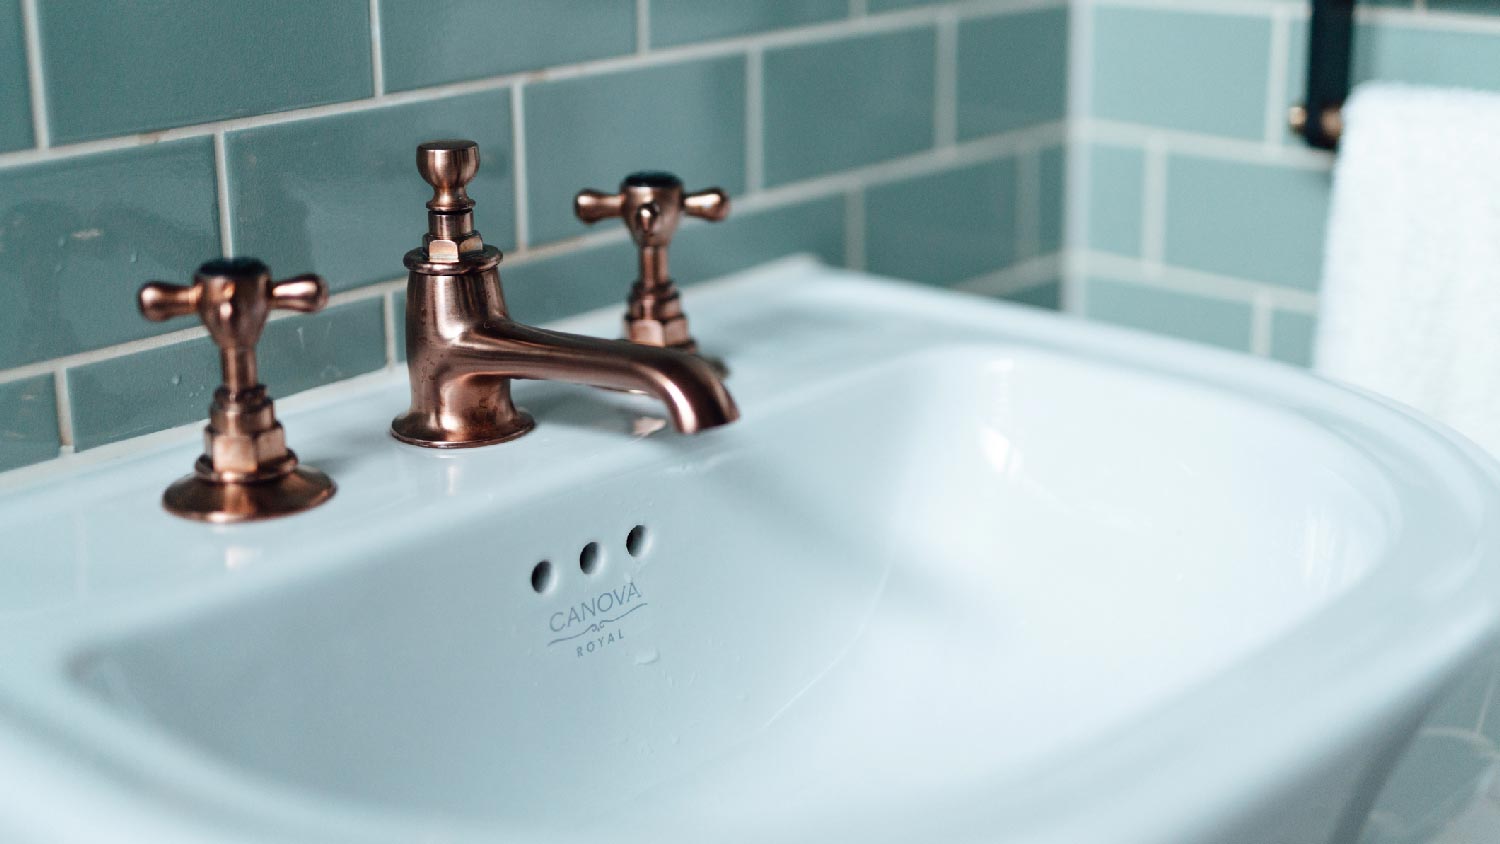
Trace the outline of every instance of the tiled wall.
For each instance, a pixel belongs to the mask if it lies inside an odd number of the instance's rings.
[[[1070,206],[1069,306],[1089,316],[1303,364],[1310,361],[1333,156],[1309,149],[1285,128],[1287,107],[1299,102],[1305,81],[1307,0],[1075,0]],[[1500,89],[1500,1],[1495,0],[1359,0],[1360,20],[1355,36],[1355,78]]]
[[[272,321],[261,344],[262,375],[278,397],[399,364],[404,253],[424,232],[426,188],[413,170],[413,146],[428,137],[467,136],[481,142],[484,164],[473,186],[478,227],[508,254],[502,270],[514,315],[534,322],[623,301],[635,263],[621,226],[587,230],[571,217],[571,197],[579,187],[609,187],[635,168],[673,169],[693,188],[719,184],[736,198],[729,222],[685,227],[674,249],[674,273],[686,284],[794,252],[812,252],[833,263],[1056,306],[1060,290],[1068,40],[1067,0],[735,0],[246,0],[234,4],[185,0],[0,0],[0,472],[99,447],[126,448],[131,437],[200,420],[219,375],[213,348],[190,319],[148,324],[135,312],[134,291],[145,279],[187,280],[198,262],[222,254],[260,256],[279,274],[319,271],[336,293],[323,314]]]

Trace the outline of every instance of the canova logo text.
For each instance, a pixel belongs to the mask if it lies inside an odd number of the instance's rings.
[[[623,631],[605,631],[606,627],[617,624],[627,616],[647,606],[639,589],[634,582],[627,582],[623,586],[600,593],[563,611],[553,612],[548,621],[551,632],[558,635],[547,644],[550,646],[579,639],[597,633],[597,638],[577,646],[579,656],[623,638]]]

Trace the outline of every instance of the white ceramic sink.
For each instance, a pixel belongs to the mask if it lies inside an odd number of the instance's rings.
[[[168,436],[153,452],[35,473],[0,500],[0,767],[14,783],[0,791],[0,840],[195,840],[658,842],[1330,841],[1353,835],[1399,749],[1440,688],[1493,634],[1500,616],[1500,474],[1469,445],[1399,410],[1276,365],[964,297],[887,284],[796,259],[689,292],[696,334],[731,363],[742,422],[693,438],[671,433],[649,400],[546,383],[517,386],[540,428],[516,443],[450,454],[400,446],[385,431],[407,398],[403,372],[282,405],[292,446],[341,484],[330,505],[278,523],[219,529],[178,521],[158,509],[160,487],[186,470],[199,443],[193,433]],[[571,330],[612,333],[613,313],[570,321]],[[579,556],[598,543],[587,574]]]

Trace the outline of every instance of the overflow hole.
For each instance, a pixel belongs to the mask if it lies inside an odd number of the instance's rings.
[[[629,531],[625,542],[628,553],[633,557],[640,557],[648,549],[648,536],[646,526],[638,524]]]
[[[580,553],[579,560],[580,569],[584,574],[591,575],[597,570],[600,562],[600,547],[597,542],[589,542],[583,548]]]
[[[538,595],[546,592],[552,587],[554,579],[554,573],[552,565],[549,561],[543,560],[535,565],[531,574],[531,586]]]

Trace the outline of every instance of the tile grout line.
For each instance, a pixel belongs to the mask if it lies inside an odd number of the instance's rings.
[[[38,13],[37,0],[20,0],[20,11],[24,33],[24,46],[27,69],[34,142],[40,150],[51,149],[50,117],[47,105]]]
[[[1141,256],[1148,266],[1160,267],[1164,261],[1166,217],[1167,167],[1167,146],[1164,139],[1158,136],[1147,138],[1144,157]]]
[[[650,52],[650,9],[649,0],[636,0],[635,41],[635,51],[639,56]]]
[[[824,197],[851,189],[944,171],[976,163],[1013,156],[1026,150],[1058,145],[1064,137],[1060,121],[967,142],[945,150],[930,149],[898,159],[850,169],[748,194],[740,206],[758,208],[788,204]]]
[[[1355,11],[1356,21],[1416,29],[1485,34],[1500,34],[1500,20],[1493,15],[1434,10],[1423,1],[1410,7],[1372,7],[1357,3]],[[1098,0],[1099,4],[1115,8],[1241,17],[1259,17],[1280,9],[1298,19],[1306,19],[1309,14],[1306,0],[1214,0],[1208,3],[1201,0]]]
[[[320,105],[224,119],[54,146],[0,153],[0,168],[83,156],[94,153],[142,147],[166,141],[209,136],[216,132],[285,124],[400,105],[423,103],[528,83],[586,77],[739,55],[753,47],[764,49],[839,40],[853,36],[920,28],[934,24],[940,7],[925,7],[860,18],[792,27],[764,33],[652,50],[646,54],[632,53],[571,64],[467,80]],[[1039,8],[1062,8],[1068,0],[969,0],[952,9],[960,16],[1017,14]]]
[[[13,367],[0,372],[0,384],[10,383],[61,369],[72,369],[96,363],[127,357],[136,354],[208,337],[206,329],[199,325],[125,341],[107,346]],[[379,282],[332,294],[327,307],[335,307],[381,297],[388,291],[404,285],[405,278]],[[277,311],[268,315],[268,322],[297,317],[294,313]]]
[[[1241,17],[1257,17],[1264,16],[1277,7],[1307,6],[1306,0],[1212,0],[1206,3],[1199,0],[1097,0],[1099,5],[1108,7],[1170,12],[1191,13]]]
[[[848,190],[845,196],[845,252],[844,261],[847,268],[853,270],[866,270],[866,248],[865,227],[866,223],[865,204],[865,189],[863,185],[856,185]]]
[[[1086,286],[1082,254],[1090,236],[1090,222],[1092,170],[1088,143],[1083,129],[1092,104],[1093,34],[1093,0],[1077,0],[1068,7],[1066,118],[1065,161],[1065,202],[1064,263],[1062,272],[1061,311],[1082,316],[1086,307]]]
[[[866,186],[1017,155],[1026,150],[1055,145],[1063,135],[1058,122],[966,142],[948,151],[928,150],[915,155],[754,192],[736,202],[741,211],[769,211],[809,201],[858,192],[862,195]],[[0,370],[0,385],[54,371],[58,367],[73,367],[118,358],[208,336],[202,326],[192,326],[104,347]],[[520,265],[626,240],[624,227],[611,228],[537,246],[522,246],[506,254],[507,264]],[[404,286],[405,277],[371,283],[331,295],[330,307],[383,296]],[[270,316],[272,321],[296,316],[278,311]],[[855,234],[862,241],[863,227]],[[846,219],[846,237],[850,234]]]
[[[514,182],[515,241],[518,249],[526,249],[529,244],[529,206],[528,201],[529,181],[527,177],[527,152],[525,138],[525,119],[523,86],[518,83],[510,88],[510,99],[512,123],[512,147]]]
[[[219,232],[221,240],[221,252],[224,257],[233,257],[235,252],[228,183],[228,166],[225,133],[221,131],[214,134],[213,140],[216,198],[219,221]]]
[[[372,72],[372,89],[375,96],[382,96],[385,92],[385,86],[383,60],[382,30],[379,0],[369,0],[369,13]]]
[[[1274,306],[1267,294],[1262,289],[1253,296],[1251,304],[1251,322],[1250,353],[1262,357],[1267,357],[1271,354]]]
[[[1317,293],[1257,281],[1227,276],[1166,264],[1153,268],[1137,257],[1092,250],[1085,250],[1081,259],[1089,270],[1096,270],[1123,282],[1159,289],[1236,302],[1253,306],[1256,295],[1264,295],[1273,309],[1308,315],[1316,315],[1318,303]]]
[[[1029,258],[1040,254],[1041,157],[1040,150],[1027,150],[1016,155],[1017,184],[1013,199],[1016,224],[1014,246],[1016,255],[1022,258]]]
[[[73,417],[69,387],[69,374],[67,368],[60,366],[53,371],[53,381],[58,427],[59,441],[62,453],[69,453],[74,447]]]
[[[958,21],[949,9],[937,18],[935,40],[935,92],[934,115],[934,144],[938,147],[951,147],[957,140],[957,41]]]
[[[1267,145],[1262,138],[1252,140],[1174,130],[1143,124],[1134,124],[1091,117],[1083,120],[1080,130],[1086,141],[1145,148],[1153,137],[1169,144],[1173,151],[1201,157],[1246,163],[1271,165],[1308,170],[1328,170],[1335,157],[1330,153],[1302,145],[1288,144]]]
[[[746,57],[746,107],[745,124],[746,138],[745,183],[748,192],[762,190],[764,179],[764,51],[759,48],[751,48]]]
[[[1285,135],[1288,116],[1287,89],[1289,84],[1290,38],[1291,21],[1283,8],[1272,9],[1270,18],[1271,28],[1269,56],[1269,70],[1267,84],[1264,140],[1267,145],[1280,146]]]
[[[1040,287],[1054,280],[1064,261],[1063,252],[1053,252],[1018,261],[1002,269],[967,278],[952,285],[952,289],[994,297],[1003,297]]]

